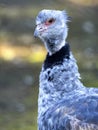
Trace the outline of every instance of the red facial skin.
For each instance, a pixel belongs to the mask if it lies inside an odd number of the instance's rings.
[[[46,31],[50,25],[52,25],[55,21],[56,20],[52,18],[46,21],[42,24],[36,25],[39,26],[40,34],[41,36],[42,34],[42,33]]]

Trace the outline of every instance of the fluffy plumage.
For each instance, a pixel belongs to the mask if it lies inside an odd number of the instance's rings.
[[[38,101],[38,130],[98,130],[98,89],[92,88],[87,88],[81,83],[80,79],[80,75],[78,71],[78,69],[75,58],[74,58],[72,53],[70,50],[69,44],[66,41],[66,39],[68,31],[67,25],[66,25],[69,20],[69,16],[68,18],[66,11],[50,10],[42,10],[38,15],[36,19],[36,26],[37,26],[34,33],[35,36],[40,38],[44,43],[48,53],[44,62],[40,76],[39,98]]]
[[[69,21],[69,16],[68,18],[65,11],[46,10],[42,10],[41,13],[40,11],[36,19],[36,25],[37,25],[36,29],[34,33],[34,35],[39,37],[44,43],[46,48],[50,55],[51,55],[62,48],[63,45],[64,47],[65,43],[65,39],[67,36],[68,29],[66,23],[67,22]]]

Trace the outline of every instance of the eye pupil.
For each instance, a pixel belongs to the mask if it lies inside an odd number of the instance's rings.
[[[51,18],[52,19],[48,19],[45,23],[46,25],[50,25],[55,22],[55,19]]]
[[[51,19],[47,22],[51,23],[55,20],[53,19]]]

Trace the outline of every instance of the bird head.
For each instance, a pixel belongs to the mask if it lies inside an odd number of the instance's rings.
[[[36,26],[34,34],[35,37],[39,37],[45,44],[46,48],[48,51],[50,55],[51,55],[60,49],[61,49],[61,47],[65,45],[65,40],[67,36],[68,32],[67,22],[70,21],[69,17],[68,17],[66,12],[65,10],[61,11],[57,10],[42,10],[42,12],[41,10],[36,18]]]

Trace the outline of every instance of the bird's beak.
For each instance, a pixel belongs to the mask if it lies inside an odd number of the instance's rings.
[[[42,27],[41,28],[41,24],[38,24],[38,26],[37,24],[34,32],[34,37],[36,37],[34,38],[39,37],[39,33]]]
[[[38,37],[38,32],[37,28],[35,28],[34,35],[35,38]]]
[[[44,24],[40,24],[36,26],[34,33],[34,37],[38,37],[41,36],[42,33],[47,30],[47,26],[43,25]]]

